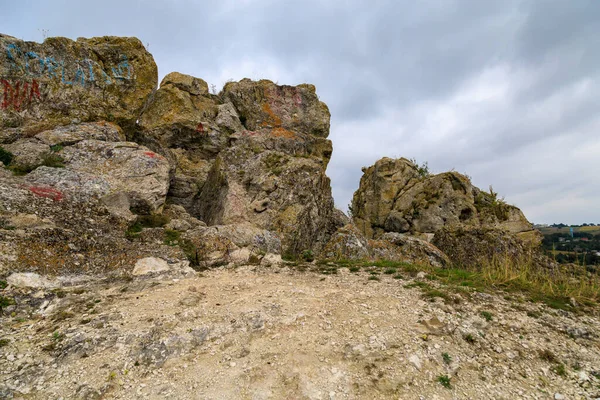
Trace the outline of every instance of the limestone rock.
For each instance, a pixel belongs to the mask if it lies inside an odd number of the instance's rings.
[[[164,260],[159,258],[153,257],[147,257],[137,261],[132,272],[133,275],[136,276],[145,275],[155,273],[165,272],[170,270],[168,263]]]
[[[150,212],[160,209],[164,203],[168,189],[169,179],[169,166],[165,158],[135,143],[125,142],[107,142],[96,140],[83,140],[72,146],[65,147],[59,153],[65,163],[65,168],[59,168],[39,167],[26,177],[27,181],[34,185],[40,185],[52,188],[75,199],[88,199],[92,197],[101,197],[121,192],[126,193],[129,199],[131,207],[142,212]]]
[[[328,107],[318,99],[314,85],[279,86],[268,80],[262,80],[257,82],[246,79],[241,81],[227,83],[223,89],[223,96],[231,101],[237,110],[245,128],[251,131],[255,131],[265,128],[275,129],[274,133],[287,134],[301,133],[324,137],[328,137],[330,115]]]
[[[72,145],[81,141],[90,139],[111,142],[121,142],[126,140],[125,136],[119,126],[103,121],[91,123],[73,124],[56,128],[51,130],[44,131],[34,136],[37,140],[49,146],[55,146],[59,145],[64,146]]]
[[[57,287],[57,284],[40,275],[35,273],[28,272],[26,273],[14,273],[9,276],[6,281],[9,285],[20,288],[27,288],[44,289],[53,288]]]
[[[520,239],[517,235],[498,228],[480,227],[446,227],[437,231],[432,243],[447,255],[454,264],[466,267],[477,267],[491,260],[523,263],[528,263],[532,265],[548,266],[553,264],[551,260],[536,251],[537,247]]]
[[[330,182],[325,173],[332,151],[331,142],[326,139],[329,127],[329,113],[326,106],[318,100],[314,87],[308,85],[292,86],[278,86],[268,81],[255,82],[247,80],[227,84],[220,96],[209,95],[205,90],[193,90],[204,85],[201,80],[180,74],[169,74],[163,81],[141,116],[136,140],[169,159],[172,178],[168,195],[170,202],[185,207],[188,213],[210,225],[251,224],[263,230],[274,232],[280,237],[284,250],[296,253],[312,248],[320,241],[324,242],[337,227],[334,221]],[[257,120],[266,116],[277,122],[262,123]],[[260,97],[254,105],[254,95]]]
[[[431,266],[438,268],[444,268],[450,266],[450,259],[442,251],[432,244],[419,238],[393,232],[382,235],[379,240],[369,240],[368,243],[373,258],[387,260],[400,261],[415,264],[419,264]]]
[[[12,153],[14,157],[11,163],[11,167],[17,165],[23,167],[28,167],[32,168],[43,163],[44,156],[50,153],[50,146],[35,139],[18,139],[15,143],[3,145],[4,149]]]
[[[370,253],[367,241],[354,225],[349,224],[337,230],[331,237],[329,241],[320,253],[321,258],[333,259],[366,260],[370,258]]]
[[[512,233],[532,232],[532,226],[519,209],[504,202],[493,192],[487,193],[471,185],[470,178],[455,172],[448,172],[435,175],[425,175],[410,161],[404,158],[398,159],[383,158],[365,170],[359,188],[354,195],[352,206],[354,220],[360,230],[369,238],[377,238],[386,232],[392,232],[417,234],[433,234],[443,227],[452,226],[496,227]]]
[[[60,37],[47,38],[43,43],[27,42],[0,33],[0,48],[4,49],[0,54],[0,128],[20,128],[33,133],[76,121],[113,120],[128,131],[132,131],[136,120],[147,98],[157,85],[157,67],[152,57],[137,38],[110,37],[81,38],[76,41]]]

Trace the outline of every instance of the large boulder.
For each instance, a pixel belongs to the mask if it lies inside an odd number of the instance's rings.
[[[0,33],[0,129],[19,130],[29,135],[57,126],[78,122],[101,120],[115,121],[128,132],[132,132],[136,121],[148,97],[156,87],[158,78],[157,67],[151,54],[147,52],[139,39],[135,38],[114,37],[80,38],[76,41],[60,37],[47,38],[43,43],[28,42]]]
[[[386,232],[408,233],[422,236],[429,239],[439,230],[448,226],[464,226],[498,228],[511,233],[521,233],[534,231],[532,225],[518,208],[507,204],[491,190],[487,193],[473,186],[467,176],[454,172],[449,172],[433,175],[426,174],[410,161],[404,158],[398,159],[383,158],[364,170],[359,189],[355,192],[352,203],[352,209],[354,221],[360,230],[369,238],[378,238]]]

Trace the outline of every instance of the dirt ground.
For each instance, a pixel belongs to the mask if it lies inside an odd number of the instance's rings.
[[[458,298],[448,303],[422,298],[419,287],[405,287],[418,278],[395,279],[382,274],[379,281],[369,279],[368,273],[352,273],[344,268],[332,276],[285,267],[247,267],[214,269],[186,279],[160,276],[75,285],[56,290],[27,291],[7,288],[4,294],[14,296],[18,305],[6,309],[0,325],[0,398],[31,399],[460,399],[600,399],[600,372],[599,319],[590,315],[577,315],[526,302],[513,295],[474,293],[470,299]]]

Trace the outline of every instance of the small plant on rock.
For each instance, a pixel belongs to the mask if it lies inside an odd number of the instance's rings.
[[[301,255],[302,259],[307,262],[311,262],[314,261],[314,255],[312,251],[313,250],[304,250]]]
[[[452,359],[450,355],[446,352],[445,352],[443,353],[442,354],[442,358],[445,364],[449,365],[451,363]]]
[[[469,333],[464,335],[463,334],[463,338],[467,343],[471,344],[474,344],[476,341],[475,337],[471,334]]]
[[[2,162],[5,166],[9,166],[11,163],[14,157],[14,155],[10,152],[6,150],[0,146],[0,162]]]
[[[439,375],[437,379],[440,384],[444,387],[448,389],[452,388],[451,387],[451,381],[450,383],[451,378],[446,375]]]
[[[493,314],[491,312],[485,311],[483,311],[480,313],[483,318],[487,321],[492,321],[493,317]]]

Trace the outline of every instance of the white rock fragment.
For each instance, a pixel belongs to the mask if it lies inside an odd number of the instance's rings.
[[[163,272],[171,270],[168,264],[165,260],[159,258],[153,257],[147,257],[137,261],[132,272],[133,276],[147,275],[147,274]]]
[[[7,283],[13,287],[26,288],[54,288],[58,286],[55,282],[53,282],[46,278],[35,273],[12,273],[7,279]]]

